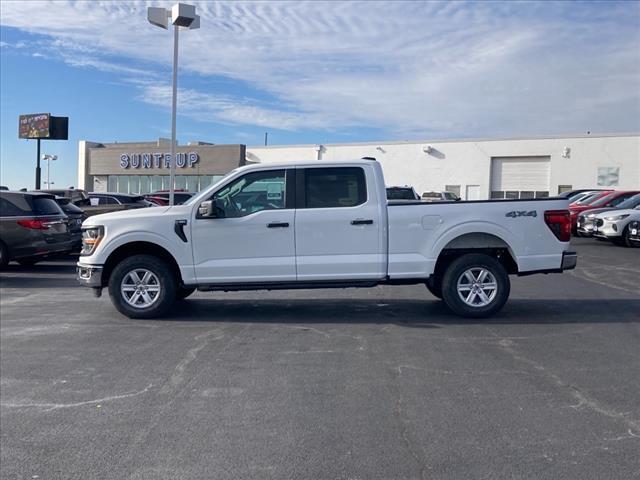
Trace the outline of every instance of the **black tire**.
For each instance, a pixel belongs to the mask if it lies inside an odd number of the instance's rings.
[[[195,287],[191,287],[179,286],[176,290],[176,298],[179,300],[183,300],[190,296],[191,294],[195,292],[196,288]]]
[[[33,266],[37,263],[43,259],[38,258],[30,257],[28,258],[24,258],[17,260],[17,264],[18,263],[22,266]]]
[[[622,236],[624,245],[627,247],[631,248],[635,248],[640,247],[640,246],[637,242],[633,242],[630,237],[631,235],[629,225],[627,225],[624,230]]]
[[[9,262],[9,255],[7,247],[6,247],[2,241],[0,241],[0,268],[2,268],[6,267]]]
[[[430,293],[435,297],[439,299],[443,299],[442,287],[442,283],[441,279],[435,279],[432,275],[425,284]]]
[[[176,279],[172,270],[166,261],[151,255],[134,255],[123,260],[115,266],[110,276],[108,288],[111,301],[119,312],[128,317],[134,319],[138,318],[143,319],[160,317],[170,309],[176,298]],[[155,285],[159,285],[159,291],[153,298],[152,303],[148,306],[132,306],[127,300],[121,290],[124,278],[136,270],[146,270],[155,275]]]
[[[443,277],[442,286],[443,299],[452,312],[460,316],[471,318],[485,318],[497,313],[504,305],[509,297],[510,289],[510,281],[507,273],[503,265],[493,257],[483,254],[465,254],[452,262],[447,268]],[[485,269],[494,277],[496,288],[487,296],[490,300],[488,304],[474,306],[467,304],[458,291],[458,282],[464,273],[473,269]],[[481,302],[480,294],[471,297],[471,303],[475,300]],[[469,293],[473,287],[470,283]],[[486,295],[487,291],[483,290],[482,294]]]

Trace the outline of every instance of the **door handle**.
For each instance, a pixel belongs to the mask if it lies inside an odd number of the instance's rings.
[[[267,224],[267,228],[287,228],[289,227],[289,223],[287,222],[273,222],[275,223],[271,223]]]
[[[373,224],[373,220],[371,219],[357,219],[351,221],[351,225],[369,225]]]

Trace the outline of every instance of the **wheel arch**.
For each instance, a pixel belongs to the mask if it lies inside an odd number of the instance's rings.
[[[155,243],[144,241],[132,241],[119,246],[110,253],[103,267],[102,276],[102,287],[107,286],[112,272],[116,265],[124,259],[134,255],[150,255],[155,256],[167,262],[175,276],[179,284],[182,284],[182,278],[178,263],[172,254],[165,248]]]
[[[442,277],[449,264],[464,254],[473,253],[479,253],[488,255],[495,258],[503,265],[509,274],[518,274],[518,268],[516,257],[508,242],[496,234],[484,232],[472,232],[462,234],[451,239],[442,247],[438,255],[434,271],[434,278],[442,278]]]

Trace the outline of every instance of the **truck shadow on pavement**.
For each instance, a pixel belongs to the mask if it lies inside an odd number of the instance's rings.
[[[640,299],[588,300],[572,300],[518,299],[510,300],[502,311],[493,317],[485,319],[468,319],[455,316],[446,307],[443,302],[435,299],[415,300],[353,299],[287,299],[269,300],[240,299],[232,301],[190,299],[178,303],[164,320],[171,321],[257,323],[388,324],[395,324],[419,328],[439,328],[433,324],[570,324],[601,323],[640,323]]]

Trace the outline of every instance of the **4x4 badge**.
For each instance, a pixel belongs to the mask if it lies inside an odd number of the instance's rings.
[[[506,213],[505,217],[509,217],[513,218],[527,216],[533,217],[537,217],[537,211],[533,210],[531,211],[513,211]]]

